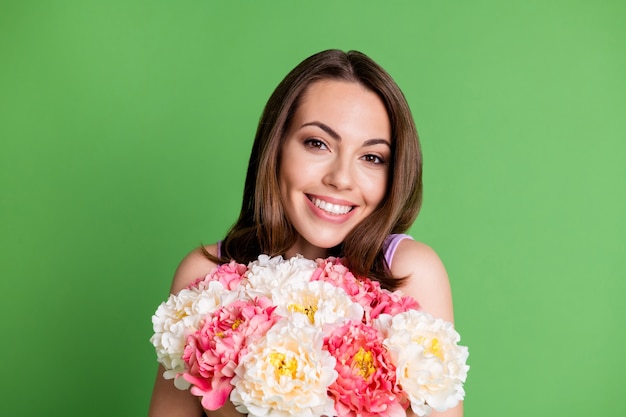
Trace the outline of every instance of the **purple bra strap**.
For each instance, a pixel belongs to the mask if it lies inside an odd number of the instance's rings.
[[[391,234],[384,240],[383,246],[384,256],[388,266],[391,267],[392,261],[396,250],[400,242],[405,239],[409,239],[414,240],[411,236],[407,234]]]

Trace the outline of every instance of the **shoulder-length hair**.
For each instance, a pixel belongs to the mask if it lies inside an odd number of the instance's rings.
[[[250,157],[239,218],[229,231],[221,245],[221,258],[209,257],[216,262],[226,262],[232,259],[242,263],[253,261],[262,253],[272,256],[281,255],[288,251],[296,241],[297,233],[286,217],[281,199],[278,176],[281,154],[281,145],[301,99],[310,85],[317,81],[330,79],[358,83],[377,94],[385,105],[391,125],[391,146],[392,150],[386,194],[378,208],[349,233],[343,243],[330,250],[331,255],[345,257],[345,263],[356,276],[365,276],[378,280],[385,288],[396,289],[402,280],[392,277],[383,253],[383,243],[388,234],[405,232],[415,220],[421,204],[422,190],[422,159],[417,132],[412,115],[404,95],[388,73],[369,57],[357,51],[326,50],[311,56],[300,63],[281,81],[267,102],[258,126]]]

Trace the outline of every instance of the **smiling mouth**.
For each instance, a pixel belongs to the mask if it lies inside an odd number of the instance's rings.
[[[322,210],[330,214],[335,215],[341,215],[346,214],[352,210],[354,206],[341,205],[330,203],[315,197],[308,196],[310,201],[317,207]]]

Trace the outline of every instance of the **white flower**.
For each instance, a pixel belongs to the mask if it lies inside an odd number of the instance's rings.
[[[227,291],[220,282],[212,281],[202,288],[183,289],[177,294],[170,295],[167,301],[160,304],[152,318],[154,333],[150,340],[156,350],[158,362],[162,364],[166,370],[163,375],[166,379],[176,378],[175,385],[180,389],[186,389],[190,386],[184,379],[175,377],[185,370],[185,364],[182,358],[186,341],[188,335],[196,331],[206,314],[213,312],[222,305],[228,304],[240,295],[239,291]]]
[[[235,386],[229,397],[239,412],[246,413],[250,416],[277,417],[299,416],[304,417],[335,416],[334,401],[327,394],[327,388],[338,378],[335,369],[336,360],[327,351],[322,349],[323,335],[320,329],[309,325],[306,317],[302,315],[295,315],[288,319],[284,319],[276,323],[265,336],[249,346],[249,350],[241,359],[235,371],[236,375],[231,382]]]
[[[246,275],[247,281],[247,290],[251,297],[264,296],[271,298],[271,294],[273,290],[280,290],[291,283],[308,282],[317,267],[316,262],[305,258],[299,255],[286,260],[280,256],[272,257],[265,255],[260,255],[258,260],[250,263]]]
[[[311,282],[295,282],[280,289],[272,290],[272,303],[278,307],[278,313],[284,316],[295,314],[302,314],[306,315],[310,323],[321,328],[326,324],[333,324],[348,320],[362,320],[363,314],[363,307],[352,300],[344,290],[324,281],[315,281]]]
[[[467,347],[458,345],[460,337],[450,322],[434,318],[425,312],[414,310],[410,310],[392,317],[388,315],[381,315],[376,324],[386,336],[384,344],[390,351],[396,365],[396,379],[410,400],[412,410],[419,416],[427,415],[433,410],[442,411],[456,406],[465,394],[463,387],[469,368],[466,364],[468,353]]]

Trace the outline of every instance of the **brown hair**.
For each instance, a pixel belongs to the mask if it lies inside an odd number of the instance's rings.
[[[284,254],[296,242],[297,234],[285,215],[279,191],[278,173],[281,144],[301,98],[311,84],[317,81],[328,79],[356,82],[376,93],[384,103],[390,120],[392,141],[392,155],[386,195],[378,208],[351,231],[342,244],[330,250],[332,255],[345,257],[347,265],[356,276],[366,276],[380,281],[383,286],[392,289],[399,287],[400,280],[391,276],[382,249],[385,238],[391,233],[401,233],[407,230],[416,218],[421,204],[422,188],[421,170],[422,160],[417,131],[408,105],[402,92],[387,72],[367,56],[357,51],[326,50],[311,56],[300,63],[281,81],[267,102],[259,123],[249,161],[240,216],[223,241],[220,260],[205,252],[210,259],[217,262],[226,262],[231,259],[244,263],[255,260],[262,253],[272,256]]]

